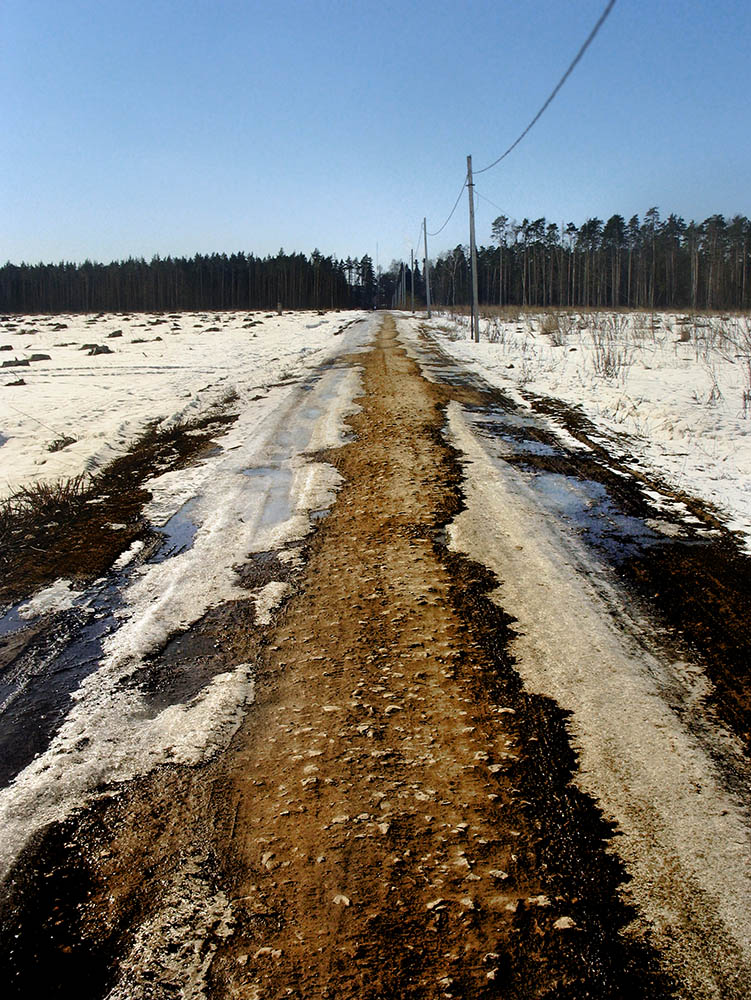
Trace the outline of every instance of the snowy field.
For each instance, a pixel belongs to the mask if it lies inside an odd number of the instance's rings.
[[[164,426],[202,416],[236,392],[241,409],[255,393],[290,378],[342,345],[331,336],[360,314],[307,312],[284,315],[232,312],[228,313],[124,314],[0,317],[0,361],[3,365],[0,398],[0,497],[39,480],[56,480],[95,470],[125,451],[153,420]]]
[[[601,430],[610,450],[619,450],[627,463],[650,472],[671,487],[710,502],[729,529],[743,533],[746,549],[751,552],[751,318],[747,316],[633,312],[629,313],[523,312],[506,310],[503,315],[481,320],[481,343],[471,343],[467,317],[435,316],[430,326],[446,351],[513,397],[521,405],[531,405],[524,394],[532,393],[560,399],[579,408]]]

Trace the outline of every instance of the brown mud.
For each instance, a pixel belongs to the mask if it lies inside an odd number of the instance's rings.
[[[357,439],[328,455],[346,479],[334,507],[313,536],[307,560],[275,628],[258,629],[242,602],[206,618],[206,652],[235,643],[232,659],[257,651],[256,700],[227,752],[200,768],[163,767],[34,839],[12,872],[0,914],[0,949],[11,996],[107,996],[155,998],[183,995],[229,998],[571,998],[663,997],[670,994],[647,943],[625,931],[633,915],[618,897],[625,875],[611,848],[613,833],[591,800],[569,783],[577,763],[566,734],[565,715],[549,700],[526,693],[506,650],[514,624],[487,598],[496,581],[485,569],[444,549],[443,528],[461,508],[461,468],[441,437],[445,404],[462,393],[427,381],[397,343],[392,319],[386,318],[374,350],[352,360],[363,365],[362,412],[350,420]],[[189,678],[191,661],[202,655],[196,635],[162,654]],[[186,980],[200,957],[200,982]],[[137,929],[156,928],[145,944]]]

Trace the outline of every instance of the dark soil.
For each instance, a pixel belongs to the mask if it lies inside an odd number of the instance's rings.
[[[103,574],[129,545],[148,530],[141,513],[151,496],[142,483],[150,477],[163,472],[184,467],[195,461],[236,416],[214,413],[199,420],[164,431],[154,428],[137,441],[127,453],[90,478],[85,477],[23,489],[0,505],[0,604],[8,605],[27,597],[60,577],[86,582]]]

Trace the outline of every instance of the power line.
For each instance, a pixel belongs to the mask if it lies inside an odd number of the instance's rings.
[[[486,202],[499,211],[503,212],[504,210],[503,208],[482,194],[475,188],[475,192],[476,196]]]
[[[6,401],[6,405],[16,412],[27,418],[32,420],[53,433],[63,435],[61,431],[52,427],[46,423],[18,408],[14,405]]]
[[[419,245],[420,243],[420,239],[422,235],[423,223],[421,222],[416,241],[413,242],[412,249],[414,254],[417,258]]]
[[[518,146],[544,113],[557,95],[577,65],[607,19],[615,5],[616,0],[609,0],[599,18],[563,75],[540,109],[516,140],[495,160],[487,166],[473,172],[474,176],[486,172],[494,167],[504,159]],[[451,211],[442,226],[434,232],[428,232],[424,223],[420,230],[425,229],[426,236],[434,237],[439,235],[446,227],[456,211],[464,189],[467,185],[467,175],[464,181]],[[475,189],[475,196],[487,202],[499,211],[503,211],[502,208],[480,193]],[[420,237],[418,233],[418,244]]]
[[[448,224],[456,210],[462,195],[463,191],[466,186],[466,175],[458,195],[455,203],[448,217],[442,226],[436,232],[428,232],[427,235],[433,237],[439,235]]]
[[[552,102],[578,63],[606,20],[615,4],[616,0],[610,0],[594,27],[569,66],[543,105],[518,138],[493,162],[480,170],[474,171],[475,175],[483,173],[494,167],[510,154],[529,132]]]

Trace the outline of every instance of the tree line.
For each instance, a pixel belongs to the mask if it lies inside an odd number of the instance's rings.
[[[686,221],[672,213],[663,220],[657,207],[648,209],[643,218],[613,215],[606,221],[591,217],[578,227],[573,223],[558,225],[543,218],[516,222],[501,214],[492,224],[491,237],[495,246],[478,248],[478,276],[481,303],[547,306],[725,309],[748,309],[751,305],[751,220],[739,214],[728,220],[718,213],[699,223]],[[433,279],[434,297],[441,304],[468,303],[470,291],[469,249],[459,246],[436,260]]]
[[[478,247],[478,285],[481,304],[575,307],[718,309],[751,309],[751,222],[744,216],[714,215],[697,224],[672,214],[662,220],[658,208],[650,208],[642,218],[613,215],[606,221],[591,217],[581,225],[552,223],[543,218],[518,222],[500,214],[491,225],[491,245]],[[243,253],[127,260],[109,263],[7,264],[0,268],[0,313],[261,309],[350,308],[392,307],[411,302],[412,273],[399,261],[376,277],[371,257],[338,259],[315,250],[309,255],[281,251],[275,256],[260,257]],[[469,305],[471,281],[468,247],[460,245],[431,261],[431,296],[437,306]],[[414,266],[415,299],[419,305],[425,302],[424,274]]]
[[[273,309],[280,305],[285,309],[372,308],[376,285],[372,259],[368,256],[342,261],[314,250],[310,255],[280,251],[276,256],[259,257],[246,253],[201,255],[190,257],[154,257],[151,261],[132,259],[109,263],[10,264],[0,267],[0,313],[105,312],[254,309]]]
[[[477,248],[480,304],[576,307],[722,309],[747,309],[751,307],[751,221],[742,215],[728,220],[716,214],[699,223],[687,222],[673,214],[662,220],[658,208],[650,208],[641,220],[637,215],[626,221],[618,214],[605,221],[590,217],[582,225],[549,223],[545,218],[516,222],[501,214],[493,222],[491,232],[492,245]],[[431,294],[438,306],[466,305],[471,301],[469,248],[461,245],[440,255],[431,264]],[[382,298],[388,306],[399,300],[400,264],[394,263],[382,281]],[[416,269],[416,294],[424,301],[424,284]],[[406,302],[410,303],[411,275],[407,267]]]

